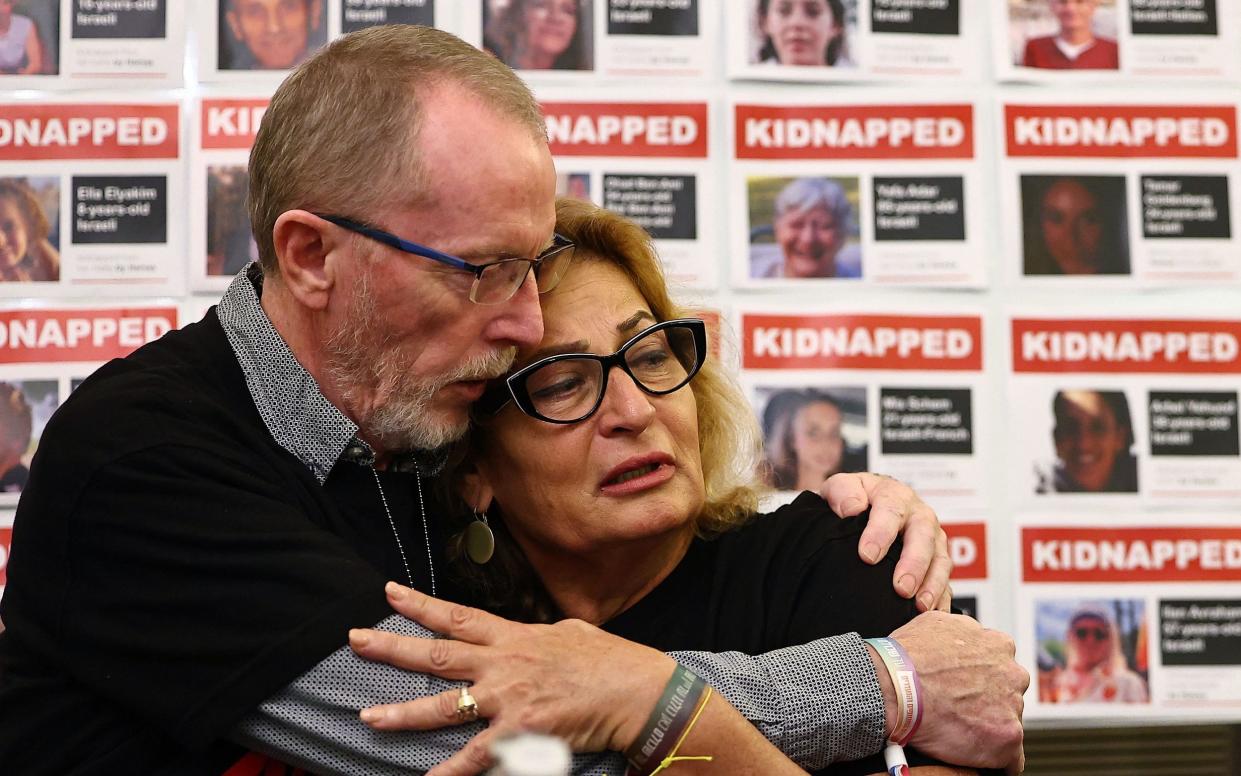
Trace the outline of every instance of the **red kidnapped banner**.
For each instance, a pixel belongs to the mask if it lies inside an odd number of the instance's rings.
[[[202,99],[200,118],[201,144],[203,149],[226,149],[249,150],[253,144],[260,122],[270,101],[265,98],[251,99]]]
[[[818,369],[835,368],[881,370],[930,370],[979,371],[982,367],[982,339],[981,318],[973,316],[800,315],[796,314],[744,314],[742,320],[743,348],[743,369]]]
[[[1241,581],[1241,527],[1172,527],[1092,528],[1023,528],[1022,533],[1023,580],[1028,583],[1061,582],[1180,582],[1184,581],[1227,582]]]
[[[179,104],[43,104],[21,103],[0,105],[0,161],[66,160],[73,159],[177,159],[179,146]]]
[[[162,335],[177,326],[177,309],[173,307],[154,308],[83,310],[22,310],[0,311],[0,363],[75,362],[97,362],[125,356],[138,347]]]
[[[552,155],[563,156],[706,158],[708,145],[708,108],[706,103],[554,103],[542,103]]]
[[[1013,319],[1011,332],[1014,371],[1042,373],[1184,373],[1206,374],[1241,373],[1241,321],[1170,320]]]
[[[921,105],[779,106],[738,104],[735,109],[735,154],[737,159],[970,159],[974,158],[973,107],[968,104]]]
[[[988,570],[986,542],[986,525],[982,523],[942,524],[948,536],[949,552],[954,565],[951,577],[955,580],[978,579],[986,579]]]
[[[1233,105],[1201,106],[1146,106],[1004,105],[1008,157],[1066,157],[1237,158],[1237,111]]]

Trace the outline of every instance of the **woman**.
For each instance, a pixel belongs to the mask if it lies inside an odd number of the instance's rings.
[[[584,40],[589,31],[580,15],[579,0],[512,0],[486,24],[484,47],[511,67],[518,70],[590,70],[591,66]]]
[[[787,184],[775,198],[772,228],[779,254],[753,251],[751,258],[751,276],[767,278],[861,278],[861,256],[856,246],[847,244],[854,227],[853,206],[839,182],[824,178],[798,178]]]
[[[1049,701],[1059,703],[1144,703],[1149,700],[1145,682],[1140,676],[1129,668],[1120,646],[1118,634],[1113,617],[1105,607],[1094,605],[1083,605],[1071,616],[1065,639],[1066,667],[1058,672],[1053,682],[1053,696]]]
[[[574,262],[556,288],[542,297],[545,335],[536,350],[519,353],[517,370],[491,387],[480,403],[468,444],[443,480],[457,486],[470,507],[455,519],[469,541],[455,564],[465,596],[509,617],[540,622],[573,616],[659,649],[766,650],[852,629],[874,636],[886,634],[916,614],[912,604],[889,590],[890,569],[863,565],[853,549],[864,520],[838,520],[813,493],[771,515],[755,520],[761,487],[754,481],[759,452],[757,430],[742,395],[707,354],[702,321],[679,319],[648,236],[637,225],[582,201],[560,200],[556,229],[577,244]],[[495,534],[495,553],[478,552],[484,521]],[[853,767],[883,772],[882,762],[872,758]]]
[[[0,282],[56,281],[59,276],[59,254],[49,240],[50,225],[42,207],[26,180],[13,178],[0,178]]]
[[[1021,64],[1026,67],[1049,69],[1106,69],[1115,70],[1119,68],[1119,55],[1117,43],[1113,40],[1095,35],[1092,26],[1098,0],[1049,0],[1050,10],[1059,23],[1059,33],[1054,36],[1037,37],[1027,41]]]
[[[848,57],[845,35],[846,12],[842,0],[758,0],[757,22],[762,38],[757,61],[783,65],[853,67]]]
[[[1026,240],[1025,253],[1025,275],[1073,275],[1128,274],[1129,264],[1126,247],[1123,180],[1104,176],[1068,176],[1047,178],[1035,175],[1022,185],[1036,207],[1027,209],[1025,217]]]
[[[9,74],[37,74],[42,72],[42,48],[34,21],[25,15],[13,14],[14,0],[0,0],[0,73]]]
[[[768,484],[780,490],[797,490],[814,489],[814,483],[839,472],[863,471],[866,467],[865,450],[847,449],[841,430],[844,416],[839,404],[831,395],[812,389],[802,391],[781,391],[773,394],[764,410],[762,423],[766,442]]]
[[[33,429],[33,415],[32,408],[19,388],[7,382],[0,382],[0,492],[19,492],[24,488],[29,472],[23,460],[29,450]]]
[[[1134,440],[1131,418],[1125,394],[1119,391],[1065,390],[1056,393],[1053,399],[1054,428],[1053,433],[1057,462],[1051,477],[1043,476],[1037,492],[1083,493],[1088,492],[1136,493],[1138,489],[1136,460],[1131,451]]]

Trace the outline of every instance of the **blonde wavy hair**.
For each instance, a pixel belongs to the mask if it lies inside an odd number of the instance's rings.
[[[697,536],[708,538],[740,527],[756,514],[760,497],[768,489],[761,481],[762,444],[757,422],[741,391],[717,359],[708,357],[690,384],[696,401],[699,448],[705,487],[705,503],[700,513],[690,517]],[[588,202],[569,198],[558,198],[556,231],[577,244],[574,263],[606,262],[620,269],[633,283],[659,322],[694,315],[674,302],[650,235],[636,223]],[[509,617],[530,620],[551,620],[557,614],[534,572],[504,526],[502,513],[494,509],[491,522],[497,540],[496,554],[486,566],[473,565],[459,549],[463,529],[474,516],[463,504],[461,512],[448,518],[455,541],[450,542],[457,580],[482,598],[478,603]],[[461,503],[459,487],[462,475],[470,469],[467,458],[487,443],[485,424],[475,423],[456,451],[440,483],[451,490],[449,503]]]

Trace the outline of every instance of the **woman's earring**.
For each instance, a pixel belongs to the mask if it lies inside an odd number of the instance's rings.
[[[495,538],[492,530],[489,525],[486,512],[480,513],[476,511],[474,515],[475,519],[466,526],[464,539],[466,556],[473,562],[479,565],[485,564],[492,558],[495,547]]]

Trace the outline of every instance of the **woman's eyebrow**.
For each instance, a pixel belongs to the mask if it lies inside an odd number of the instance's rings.
[[[618,332],[625,334],[633,330],[642,320],[648,320],[654,324],[657,321],[651,312],[644,310],[639,310],[629,317],[617,324],[616,328]]]

